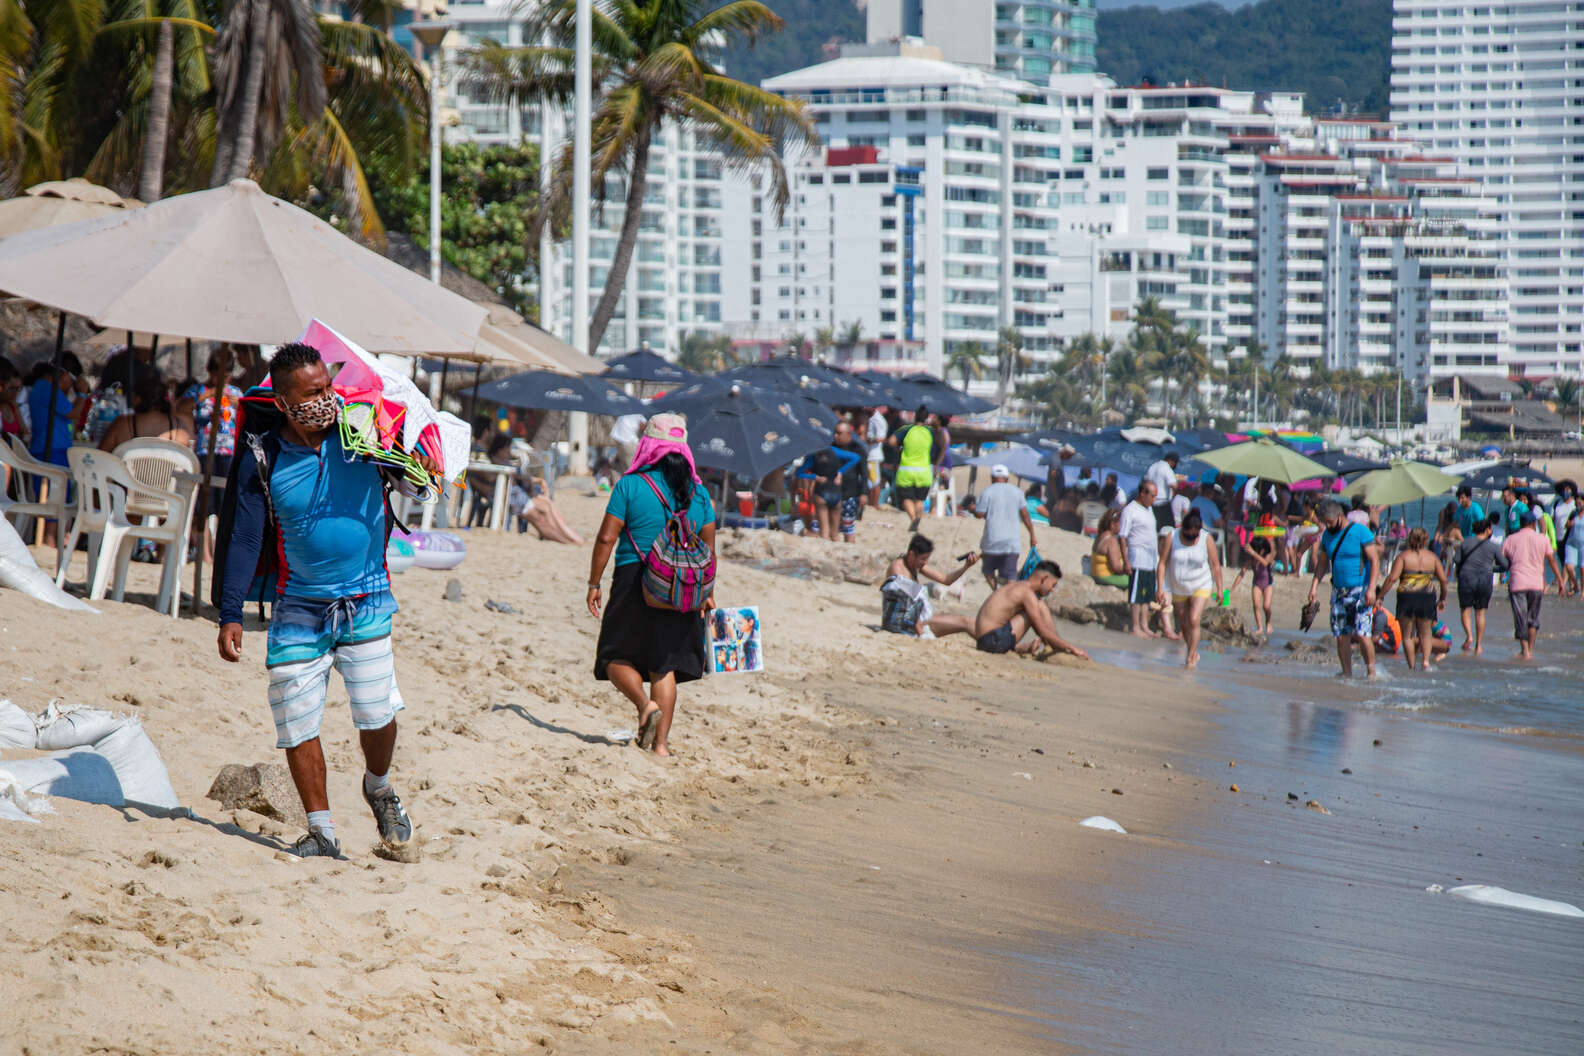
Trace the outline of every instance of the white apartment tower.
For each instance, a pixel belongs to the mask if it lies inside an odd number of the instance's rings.
[[[1447,158],[1465,175],[1480,180],[1497,202],[1501,251],[1511,302],[1511,370],[1537,377],[1584,370],[1584,101],[1584,11],[1579,3],[1560,0],[1503,0],[1499,3],[1449,4],[1440,0],[1394,0],[1391,116],[1433,156]]]
[[[1051,74],[1094,72],[1095,66],[1095,0],[868,0],[866,9],[867,39],[874,44],[914,39],[939,48],[947,61],[993,69],[1040,84]]]
[[[596,354],[615,355],[644,345],[661,354],[675,356],[683,336],[692,330],[714,333],[722,331],[722,236],[724,172],[718,156],[697,150],[692,135],[669,122],[653,141],[638,239],[621,299]],[[547,106],[506,107],[493,100],[471,98],[457,79],[447,76],[446,101],[457,117],[446,133],[448,141],[471,140],[488,145],[536,141],[543,159],[554,159],[569,134],[569,113]],[[509,45],[523,44],[522,16],[514,0],[451,3],[446,17],[457,29],[447,37],[447,65],[458,59],[457,50],[490,40]],[[545,236],[540,242],[540,326],[566,340],[571,341],[572,254],[570,244]],[[625,178],[614,175],[607,180],[604,208],[592,218],[590,263],[590,313],[603,292],[624,216]]]
[[[1051,247],[1057,212],[1051,187],[1060,159],[1060,112],[1044,104],[1042,89],[984,69],[942,61],[937,49],[901,44],[882,56],[876,47],[765,81],[765,88],[808,103],[825,145],[823,154],[802,158],[793,169],[793,205],[778,228],[757,189],[742,183],[726,208],[732,244],[751,228],[749,268],[727,267],[731,321],[765,332],[809,331],[860,320],[869,336],[884,341],[924,341],[926,369],[939,374],[952,348],[976,342],[989,356],[1003,327],[1018,326],[1031,355],[1053,355],[1051,278],[1057,261]],[[751,276],[746,299],[736,292],[743,274]]]

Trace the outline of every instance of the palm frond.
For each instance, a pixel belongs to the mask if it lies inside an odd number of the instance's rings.
[[[718,33],[728,44],[738,40],[751,44],[768,34],[784,28],[785,22],[767,6],[755,0],[735,0],[705,14],[689,27],[688,34],[691,39],[701,40]]]

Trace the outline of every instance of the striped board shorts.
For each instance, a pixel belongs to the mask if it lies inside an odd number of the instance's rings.
[[[388,590],[356,598],[330,600],[282,598],[277,601],[271,621],[267,657],[269,680],[268,695],[280,749],[294,747],[319,736],[331,669],[339,671],[348,694],[354,726],[360,730],[380,729],[389,724],[403,705],[395,679],[390,622],[397,605]]]

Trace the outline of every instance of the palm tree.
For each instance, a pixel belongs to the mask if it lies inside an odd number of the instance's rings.
[[[676,363],[685,369],[701,374],[714,374],[728,369],[733,365],[732,346],[730,338],[724,335],[713,335],[700,331],[691,331],[682,338]]]
[[[101,0],[0,0],[0,111],[0,193],[9,196],[30,183],[66,175],[63,166],[77,134],[76,116],[69,105],[68,84],[87,64],[103,16]]]
[[[1130,342],[1109,356],[1107,369],[1110,385],[1110,403],[1126,417],[1131,418],[1141,413],[1147,405],[1149,386],[1154,377],[1146,354]]]
[[[862,320],[855,319],[844,323],[836,336],[836,347],[849,354],[864,340],[864,326]]]
[[[813,339],[814,351],[819,358],[824,358],[837,343],[835,330],[829,326],[816,329]]]
[[[751,43],[784,25],[781,20],[759,0],[731,0],[718,7],[709,0],[595,0],[593,14],[592,186],[603,196],[607,175],[625,168],[627,187],[622,225],[608,277],[590,322],[589,347],[597,349],[624,287],[640,224],[652,140],[667,122],[675,122],[692,133],[699,150],[719,155],[730,169],[769,175],[774,216],[778,224],[791,195],[781,152],[790,141],[817,147],[820,141],[804,105],[721,74],[718,64],[723,48],[740,42]],[[469,78],[475,87],[501,101],[567,103],[573,88],[576,0],[548,0],[526,20],[524,36],[536,44],[516,47],[487,44],[473,61]],[[537,221],[539,226],[568,209],[572,176],[570,141],[563,149]]]
[[[787,333],[783,339],[783,343],[787,353],[795,356],[806,357],[813,343],[809,336],[794,330]]]
[[[96,154],[89,171],[115,167],[116,154],[124,148],[117,137],[132,135],[139,120],[143,126],[139,155],[136,197],[147,203],[162,198],[174,91],[179,78],[185,98],[206,96],[211,86],[205,49],[216,33],[194,0],[129,0],[112,13],[116,16],[99,30],[99,38],[110,40],[143,36],[152,31],[156,42],[147,88],[140,107],[130,107]]]
[[[960,373],[962,380],[962,389],[966,391],[970,378],[978,379],[982,374],[982,359],[987,353],[982,343],[974,341],[952,342],[947,350],[943,373],[949,376],[954,369]]]
[[[429,108],[428,87],[414,58],[377,25],[326,19],[320,21],[324,55],[323,79],[328,89],[327,103],[313,122],[295,114],[280,145],[271,153],[262,175],[269,190],[302,201],[321,193],[332,198],[336,213],[366,241],[378,247],[384,240],[384,232],[362,164],[363,156],[379,156],[392,162],[397,170],[410,170],[425,143]]]
[[[1021,372],[1024,362],[1023,351],[1025,338],[1017,328],[1009,326],[1002,329],[999,333],[995,351],[997,375],[996,402],[998,406],[1004,405],[1016,375]]]
[[[323,39],[319,21],[309,0],[230,0],[215,43],[213,60],[216,92],[216,143],[210,183],[214,187],[248,175],[256,159],[267,157],[282,138],[294,105],[297,117],[307,126],[319,122],[327,102]]]

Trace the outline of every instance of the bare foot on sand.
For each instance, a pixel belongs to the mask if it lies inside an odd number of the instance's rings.
[[[1482,656],[1484,651],[1482,647],[1480,647],[1472,650],[1473,655],[1477,657]]]
[[[1169,631],[1164,634],[1165,638],[1172,641],[1181,641],[1182,637],[1179,633]]]
[[[1469,652],[1473,651],[1473,646],[1471,641],[1465,641],[1461,648],[1463,652]]]
[[[1151,639],[1160,637],[1157,632],[1149,631],[1135,631],[1128,632],[1133,636],[1143,639]]]
[[[1186,670],[1192,670],[1196,668],[1200,658],[1198,654],[1196,653],[1187,658],[1184,665]]]

